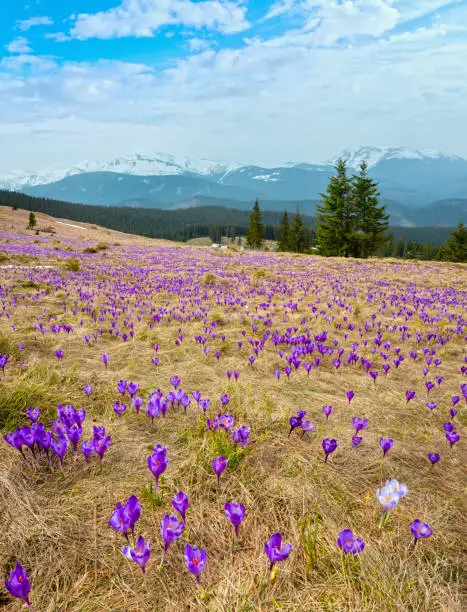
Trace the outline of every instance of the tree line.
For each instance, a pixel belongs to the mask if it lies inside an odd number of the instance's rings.
[[[387,217],[383,206],[379,206],[377,184],[366,174],[366,164],[362,164],[358,175],[348,178],[345,163],[338,162],[335,176],[331,178],[319,208],[317,220],[300,214],[299,210],[294,214],[267,211],[263,213],[257,199],[251,212],[217,206],[196,207],[184,209],[170,210],[85,205],[34,197],[19,193],[0,190],[0,205],[40,212],[56,217],[89,223],[128,233],[185,242],[197,237],[210,237],[213,242],[220,242],[226,236],[234,243],[236,238],[246,236],[249,248],[263,248],[265,240],[276,241],[278,250],[285,252],[312,253],[358,257],[376,256],[467,262],[467,243],[466,230],[462,223],[451,233],[443,246],[427,244],[429,239],[443,240],[447,228],[403,228],[408,239],[388,234]],[[399,235],[402,228],[393,228]],[[29,227],[34,228],[35,219]]]

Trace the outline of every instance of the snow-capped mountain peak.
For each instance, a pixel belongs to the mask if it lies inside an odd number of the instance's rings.
[[[0,176],[0,189],[19,190],[54,183],[62,179],[76,175],[99,172],[107,172],[138,176],[190,175],[209,178],[218,183],[227,183],[231,175],[239,172],[247,175],[254,173],[250,176],[258,181],[272,181],[279,176],[281,170],[292,169],[329,173],[329,166],[334,166],[339,158],[346,159],[349,168],[358,169],[362,160],[366,160],[369,168],[389,159],[414,160],[439,159],[449,161],[466,161],[462,158],[433,151],[417,151],[398,146],[394,147],[363,146],[348,148],[335,157],[320,164],[299,162],[289,162],[271,169],[235,163],[231,164],[218,162],[206,159],[180,158],[166,153],[152,152],[143,154],[135,152],[106,161],[84,161],[76,165],[66,168],[47,169],[43,171],[18,171]]]
[[[31,187],[56,182],[66,177],[84,173],[97,172],[110,172],[140,176],[174,175],[187,174],[222,176],[240,167],[242,164],[227,164],[204,159],[178,158],[169,154],[158,152],[148,154],[135,153],[105,161],[84,161],[69,168],[58,168],[41,171],[18,171],[0,176],[0,188],[13,190],[27,187]]]
[[[401,146],[395,147],[362,146],[364,147],[353,147],[343,150],[340,154],[325,162],[326,164],[334,166],[340,158],[346,161],[349,168],[356,169],[360,166],[361,162],[365,160],[369,168],[387,160],[394,159],[415,159],[419,160],[428,159],[437,159],[441,158],[457,160],[463,159],[462,158],[432,150],[424,150],[422,151],[409,149]]]

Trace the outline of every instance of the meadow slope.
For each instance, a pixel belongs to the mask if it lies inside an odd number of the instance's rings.
[[[465,442],[467,302],[467,265],[389,260],[350,260],[251,252],[222,251],[130,236],[102,228],[37,215],[39,227],[50,233],[26,231],[27,211],[0,210],[0,355],[8,357],[0,374],[0,430],[4,434],[28,423],[27,408],[40,408],[40,421],[50,430],[59,405],[69,404],[87,411],[76,456],[69,446],[61,468],[55,455],[23,447],[26,462],[18,451],[0,438],[0,576],[5,578],[18,560],[30,575],[32,609],[43,612],[62,611],[291,610],[457,611],[462,609],[462,551]],[[151,555],[144,580],[139,567],[120,552],[126,538],[108,525],[113,510],[133,494],[139,498],[143,509],[135,531],[151,541]],[[180,489],[189,495],[184,534],[170,546],[162,566],[161,518],[175,513],[170,501]],[[408,485],[408,493],[390,512],[383,526],[376,492],[389,478]],[[294,547],[270,581],[264,542],[277,531]],[[94,452],[86,463],[81,452],[81,440],[91,440],[95,426],[104,426],[112,441],[101,463]],[[165,398],[176,387],[187,394],[191,404],[168,397],[166,414],[151,420],[146,413],[149,395],[159,389]],[[183,553],[186,542],[208,551],[200,587],[185,566]],[[157,443],[166,447],[169,460],[158,494],[146,460]],[[360,555],[343,555],[335,543],[342,529],[350,529],[366,543]],[[224,513],[224,503],[234,500],[246,506],[238,540]],[[118,380],[134,381],[143,404],[139,412],[117,389]],[[225,412],[236,419],[231,431],[210,431],[205,421]],[[418,518],[432,527],[433,535],[414,544],[409,524]],[[353,449],[353,416],[368,419],[362,442]],[[289,418],[303,409],[314,430],[290,429]],[[243,424],[252,430],[244,449],[230,440],[232,431]],[[24,609],[4,588],[0,582],[0,606],[9,611]],[[224,455],[229,462],[218,487],[210,461]],[[325,464],[322,439],[337,439],[338,446]],[[443,424],[451,422],[461,439],[450,447]],[[195,390],[211,400],[205,416],[192,394]],[[395,442],[383,460],[380,438]],[[128,409],[119,417],[112,407],[122,401]],[[440,461],[432,467],[427,453],[440,453]],[[322,406],[333,406],[328,420]],[[406,391],[416,392],[407,402]]]

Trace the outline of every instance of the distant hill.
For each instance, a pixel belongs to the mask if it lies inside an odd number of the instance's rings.
[[[93,206],[34,197],[9,191],[0,191],[0,205],[10,206],[14,204],[23,209],[44,213],[56,217],[99,225],[124,232],[159,238],[164,238],[183,241],[202,236],[207,236],[219,231],[224,234],[244,235],[248,226],[251,211],[208,205],[207,201],[203,200],[204,205],[168,210],[145,208]],[[406,240],[412,240],[439,245],[444,243],[447,236],[453,227],[395,227],[390,227],[390,233],[397,237],[403,235]],[[262,210],[267,238],[275,239],[282,215],[282,210]],[[304,225],[313,231],[316,222],[313,216],[303,215]],[[310,201],[308,211],[314,204]]]

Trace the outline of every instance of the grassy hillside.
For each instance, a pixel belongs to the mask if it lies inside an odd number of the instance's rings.
[[[28,267],[0,268],[0,291],[4,316],[0,316],[0,355],[8,357],[0,374],[0,428],[3,434],[28,424],[27,408],[40,408],[40,420],[59,442],[51,421],[59,420],[66,440],[80,432],[76,455],[69,441],[62,465],[55,453],[21,446],[25,457],[0,438],[0,572],[5,577],[19,560],[30,577],[32,609],[43,612],[129,610],[133,612],[188,610],[232,611],[236,610],[461,611],[464,514],[462,488],[465,460],[465,404],[460,385],[464,382],[467,267],[460,265],[382,260],[363,261],[251,252],[233,253],[119,235],[111,230],[38,216],[39,224],[53,223],[55,234],[38,236],[24,229],[28,212],[0,209],[0,250],[8,260]],[[122,554],[127,539],[108,523],[118,503],[123,503],[135,494],[142,508],[134,533],[152,541],[145,577],[136,563]],[[180,490],[190,498],[183,531],[165,553],[159,526],[165,514],[180,515],[171,502]],[[263,545],[276,532],[293,547],[272,573]],[[187,543],[208,553],[199,586],[187,569],[183,555]],[[395,505],[386,516],[375,492],[391,479],[407,485],[407,495],[388,495]],[[101,435],[97,427],[104,427],[111,442],[101,462],[94,451],[86,462],[80,445]],[[159,479],[159,491],[147,463],[157,443],[167,449],[168,465]],[[348,528],[366,544],[362,552],[345,554],[336,544],[340,533]],[[237,538],[224,508],[232,500],[246,507]],[[59,403],[87,411],[80,428],[64,424],[75,412],[57,413]],[[434,532],[415,545],[410,525],[418,518]],[[136,383],[143,406],[118,390],[119,380]],[[9,611],[23,609],[0,584],[0,606]],[[168,409],[151,419],[146,413],[159,393]],[[222,456],[227,464],[218,484],[211,461]],[[369,420],[356,443],[354,416]],[[451,451],[443,422],[460,434]],[[240,426],[247,427],[245,448],[233,440]],[[325,463],[324,440],[336,440],[337,446]],[[220,414],[233,415],[233,425],[221,418],[221,427],[207,426]],[[197,391],[211,401],[204,414],[193,393]],[[307,424],[291,421],[298,410],[305,410]],[[431,468],[427,453],[440,453],[440,462]],[[383,459],[381,438],[394,441]],[[455,417],[449,413],[454,395],[460,396]],[[117,401],[127,407],[121,417],[114,411]],[[182,389],[179,401],[169,394]],[[406,389],[416,394],[407,402]],[[328,419],[322,411],[332,405]]]

